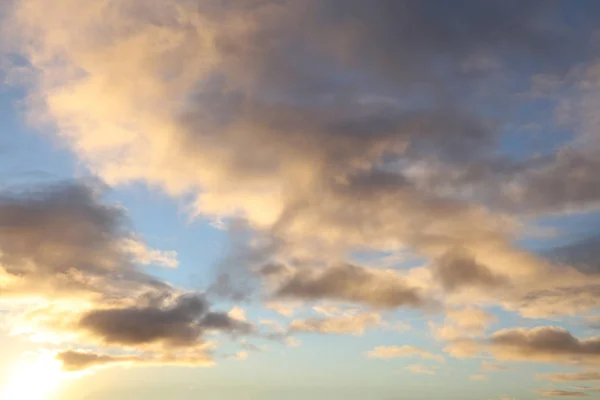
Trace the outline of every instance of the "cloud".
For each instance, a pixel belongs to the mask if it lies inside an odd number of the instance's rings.
[[[446,317],[443,325],[439,325],[429,321],[429,326],[435,338],[439,340],[454,340],[468,338],[480,337],[484,335],[487,327],[498,320],[495,317],[484,310],[469,306],[462,309],[450,309],[446,310]]]
[[[211,357],[207,354],[200,352],[196,354],[191,353],[182,355],[165,355],[158,357],[154,357],[130,355],[126,356],[120,355],[113,355],[99,354],[87,351],[73,350],[68,350],[56,354],[56,359],[62,363],[62,369],[69,372],[74,372],[120,365],[152,366],[169,365],[204,367],[213,366],[214,362]]]
[[[482,345],[478,342],[473,339],[469,338],[459,338],[449,341],[443,350],[448,353],[453,357],[461,359],[474,357],[478,355],[482,350]]]
[[[424,365],[418,364],[414,364],[406,367],[405,369],[415,374],[435,375],[437,367],[429,367]]]
[[[555,318],[566,315],[579,315],[592,311],[598,306],[600,290],[598,282],[599,275],[590,275],[568,268],[549,270],[545,278],[541,276],[539,281],[531,283],[529,287],[524,286],[514,291],[512,300],[508,298],[505,304],[509,310],[518,310],[521,315],[528,318]]]
[[[260,320],[260,324],[263,326],[267,327],[276,332],[282,332],[285,330],[284,329],[280,323],[276,321],[272,320]]]
[[[323,300],[333,300],[364,304],[379,308],[394,308],[402,306],[413,307],[422,307],[427,303],[417,288],[410,287],[399,275],[391,271],[382,271],[346,264],[344,265],[330,267],[322,271],[299,271],[283,282],[281,286],[276,290],[275,297],[306,300],[310,301]]]
[[[600,381],[600,372],[592,371],[579,371],[581,372],[565,373],[555,373],[541,374],[537,375],[538,379],[546,379],[551,381],[560,382],[583,381]]]
[[[208,312],[208,304],[203,297],[196,295],[181,295],[173,299],[167,299],[173,304],[163,301],[159,303],[141,307],[116,308],[108,309],[96,309],[83,314],[79,322],[79,327],[106,344],[126,346],[140,346],[157,343],[167,347],[189,347],[198,343],[202,334],[208,330],[247,333],[252,330],[248,323],[234,319],[225,313]]]
[[[437,324],[431,321],[428,324],[431,333],[434,338],[439,341],[446,341],[447,343],[443,350],[456,358],[469,358],[478,355],[482,350],[482,345],[475,339],[485,337],[485,332],[489,325],[497,321],[497,318],[484,310],[470,306],[460,309],[450,309],[446,310],[446,316],[443,324]]]
[[[476,260],[461,251],[454,250],[441,257],[435,264],[435,273],[445,289],[449,291],[459,290],[464,287],[474,286],[483,288],[487,290],[496,288],[504,285],[508,282],[506,278],[493,273],[486,267],[476,262]]]
[[[488,372],[497,371],[505,371],[509,369],[509,367],[504,365],[487,361],[483,360],[481,364],[481,369],[484,371],[490,371]]]
[[[587,392],[599,392],[600,390],[600,386],[593,387],[587,386],[577,385],[579,386],[574,386],[570,387],[571,389],[580,390]]]
[[[297,303],[292,302],[270,301],[265,304],[265,308],[272,310],[281,315],[287,317],[291,317],[299,306]]]
[[[292,332],[314,332],[328,334],[341,334],[364,335],[366,328],[375,327],[381,325],[382,319],[380,315],[375,313],[360,313],[356,315],[351,315],[317,318],[310,318],[303,320],[295,320],[291,322],[289,330]]]
[[[222,286],[244,300],[254,288],[246,270],[276,262],[295,271],[275,290],[259,295],[273,306],[286,299],[302,301],[334,300],[384,309],[403,307],[426,309],[434,303],[495,304],[529,317],[583,313],[598,306],[600,277],[587,279],[549,267],[548,262],[514,245],[527,232],[529,221],[522,215],[588,207],[594,203],[594,151],[575,146],[569,153],[562,142],[546,156],[506,154],[501,145],[512,128],[537,121],[512,121],[514,108],[537,109],[535,101],[515,103],[516,82],[529,82],[534,75],[561,78],[577,63],[590,60],[589,32],[560,30],[565,18],[557,7],[537,1],[527,5],[498,1],[486,7],[467,0],[451,7],[413,2],[397,6],[387,2],[325,1],[256,2],[241,4],[170,0],[159,3],[127,1],[125,6],[82,4],[72,1],[22,0],[7,13],[5,27],[7,46],[27,62],[25,68],[31,123],[48,124],[86,167],[113,186],[140,181],[161,188],[171,196],[192,199],[193,214],[214,221],[246,220],[252,239],[267,237],[272,246],[249,247],[261,257],[241,257]],[[432,276],[417,282],[403,274],[351,265],[352,256],[357,249],[378,252],[412,252],[430,266]],[[138,251],[137,261],[175,266],[174,253]],[[262,274],[260,278],[268,289],[273,276]],[[588,18],[599,13],[595,6],[583,14]],[[232,289],[241,281],[241,291]]]
[[[302,341],[294,337],[290,336],[289,336],[284,339],[285,344],[290,347],[297,347],[301,345],[302,343]]]
[[[372,358],[389,359],[394,358],[415,357],[434,360],[438,362],[444,362],[445,360],[443,356],[434,354],[431,353],[413,346],[404,345],[400,347],[396,346],[379,346],[366,353],[367,357]]]
[[[60,0],[51,6],[40,0],[19,1],[7,18],[6,29],[12,48],[28,61],[35,79],[29,79],[31,117],[52,124],[60,137],[90,169],[112,184],[143,181],[160,187],[173,196],[193,194],[195,212],[216,220],[243,215],[253,229],[275,236],[284,245],[273,258],[307,258],[320,263],[343,260],[355,247],[383,250],[409,248],[427,258],[437,259],[454,248],[464,248],[475,262],[463,261],[453,268],[464,277],[454,279],[442,274],[447,289],[460,288],[465,278],[478,276],[467,284],[497,285],[500,273],[521,275],[539,269],[510,244],[520,225],[513,217],[491,211],[485,202],[448,193],[444,184],[428,185],[439,171],[458,171],[480,163],[496,165],[495,146],[504,125],[478,105],[487,103],[498,115],[509,115],[511,98],[504,84],[535,72],[562,72],[566,52],[578,60],[587,54],[581,34],[550,28],[562,20],[557,8],[537,1],[527,6],[497,1],[485,8],[470,0],[451,7],[413,2],[402,4],[326,1],[254,2],[249,5],[201,3],[185,0],[154,3],[126,2],[126,6],[78,5],[72,0]],[[391,305],[418,303],[410,296]],[[78,22],[65,24],[75,10]],[[351,82],[341,83],[339,77],[346,75]],[[265,45],[264,37],[278,37]]]
[[[245,310],[239,306],[235,306],[229,311],[228,315],[233,319],[241,321],[245,321],[247,320]]]
[[[214,331],[232,335],[244,335],[253,332],[252,324],[231,317],[226,313],[211,311],[209,304],[202,293],[187,293],[148,274],[138,267],[149,259],[139,260],[140,253],[127,244],[136,243],[137,249],[147,249],[130,230],[124,209],[104,204],[101,199],[102,189],[98,184],[78,182],[65,182],[10,191],[6,188],[0,194],[0,296],[9,311],[5,317],[12,334],[26,335],[33,340],[77,347],[94,347],[100,352],[64,351],[57,354],[66,369],[74,370],[121,364],[174,364],[207,365],[213,363],[209,343],[204,340],[205,333]],[[119,348],[124,351],[117,355],[101,354],[106,346]]]
[[[177,268],[179,264],[177,257],[177,252],[173,251],[162,251],[148,248],[143,242],[135,239],[126,239],[123,245],[126,251],[132,253],[137,263],[148,265],[157,265],[169,268]]]
[[[129,239],[125,226],[126,220],[122,209],[104,205],[99,201],[100,189],[91,185],[66,182],[16,191],[4,191],[0,193],[0,233],[3,239],[0,245],[0,253],[2,297],[20,298],[46,296],[50,298],[100,299],[106,297],[130,296],[150,290],[168,290],[169,286],[137,269],[135,258],[122,247],[123,240]]]
[[[505,360],[512,360],[575,364],[598,364],[600,360],[600,338],[595,337],[582,339],[575,337],[564,329],[550,326],[544,326],[530,329],[519,328],[499,330],[490,337],[490,349],[497,358]]]
[[[76,371],[116,364],[131,364],[142,360],[138,357],[130,356],[117,356],[101,355],[93,353],[80,351],[74,351],[70,350],[59,353],[56,357],[62,364],[62,368],[67,371]]]
[[[3,44],[22,59],[11,78],[25,70],[29,122],[50,128],[84,166],[113,186],[138,182],[162,188],[170,196],[191,199],[193,214],[215,221],[245,220],[249,228],[248,253],[223,281],[245,281],[256,266],[271,265],[257,274],[266,306],[290,316],[292,304],[325,300],[387,310],[405,307],[421,310],[439,302],[451,307],[495,305],[528,317],[576,315],[599,307],[600,276],[520,248],[537,215],[597,209],[599,203],[597,115],[598,82],[589,29],[564,29],[570,23],[555,2],[488,1],[428,2],[313,0],[226,2],[184,0],[104,2],[22,0],[10,5],[3,22]],[[101,204],[93,190],[77,185],[60,185],[35,192],[0,195],[1,297],[76,301],[79,308],[65,321],[51,321],[62,328],[77,320],[76,330],[102,342],[132,346],[180,347],[202,345],[204,331],[248,332],[247,326],[224,313],[210,311],[200,295],[185,293],[139,269],[137,264],[153,263],[175,267],[175,254],[139,246],[127,226],[123,210]],[[446,350],[459,357],[471,356],[486,346],[505,359],[595,363],[595,339],[579,339],[557,328],[499,331],[486,343],[480,339],[491,321],[479,315],[470,322],[451,315],[438,336],[452,339]],[[523,94],[522,82],[534,81],[537,96],[561,85],[561,79],[573,80],[578,92],[561,97],[577,123],[568,126],[569,135],[528,152],[524,139],[513,137],[514,127],[535,121],[521,121],[519,110],[539,109],[540,104]],[[353,265],[350,261],[357,250],[383,253],[411,250],[425,265],[400,272]],[[578,9],[582,26],[597,19],[600,8],[589,3]],[[333,329],[323,318],[304,323],[304,329]],[[380,350],[381,354],[403,355],[412,351],[403,347]],[[255,239],[267,239],[268,245],[255,245]]]
[[[536,390],[536,392],[544,396],[557,397],[586,397],[589,395],[584,392],[573,391],[559,390]]]

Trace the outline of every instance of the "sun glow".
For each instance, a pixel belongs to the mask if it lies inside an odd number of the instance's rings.
[[[61,362],[55,359],[53,354],[49,352],[36,353],[32,352],[27,352],[18,360],[13,369],[2,392],[2,400],[48,400],[57,389],[64,377],[64,373],[61,369]]]

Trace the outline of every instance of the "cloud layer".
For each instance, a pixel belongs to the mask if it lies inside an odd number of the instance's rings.
[[[4,190],[0,196],[0,289],[0,299],[15,303],[9,320],[17,332],[28,334],[50,334],[71,345],[120,348],[130,352],[121,355],[99,354],[70,350],[57,354],[66,369],[72,370],[126,363],[173,363],[211,365],[212,359],[204,334],[211,331],[233,334],[249,334],[253,329],[250,323],[232,318],[227,313],[211,311],[209,303],[201,293],[187,293],[153,277],[139,268],[136,254],[123,244],[135,237],[128,229],[124,209],[106,205],[101,200],[101,188],[80,182],[67,182],[10,192]]]
[[[7,2],[1,37],[6,81],[26,88],[28,122],[52,132],[92,174],[113,186],[142,182],[186,202],[193,217],[211,219],[238,241],[207,293],[190,292],[170,285],[139,268],[141,263],[177,268],[177,254],[148,248],[127,224],[126,211],[103,203],[98,188],[76,182],[0,194],[0,298],[15,301],[43,300],[44,304],[20,315],[30,333],[38,329],[69,336],[76,348],[58,354],[66,368],[73,370],[127,363],[212,363],[207,334],[260,335],[251,323],[224,312],[213,311],[208,297],[249,300],[289,315],[311,306],[350,305],[359,311],[351,315],[302,315],[270,336],[289,341],[291,333],[364,334],[368,328],[385,327],[392,312],[412,312],[441,320],[427,322],[431,335],[455,358],[491,355],[498,359],[597,366],[600,361],[600,338],[578,338],[560,326],[506,327],[489,336],[487,329],[499,320],[488,309],[534,319],[592,316],[600,307],[600,275],[595,257],[597,231],[581,242],[559,243],[562,225],[548,227],[548,218],[600,212],[598,109],[600,93],[597,35],[600,7],[589,0],[568,7],[556,1],[470,0],[453,1],[313,0],[224,2],[212,0],[119,1],[21,0]],[[403,344],[376,347],[366,355],[373,358],[418,357],[442,362],[437,353]],[[430,374],[434,370],[414,364],[410,372]],[[550,376],[556,382],[578,377],[566,374]],[[401,260],[382,269],[381,258]],[[497,371],[504,367],[490,363],[482,368]],[[566,395],[547,390],[542,395]],[[97,345],[97,352],[80,350]]]

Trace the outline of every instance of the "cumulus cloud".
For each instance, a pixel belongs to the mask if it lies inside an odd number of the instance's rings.
[[[248,318],[246,318],[246,313],[244,309],[238,306],[234,306],[228,313],[228,315],[232,318],[237,320],[244,321]]]
[[[388,311],[402,307],[421,310],[440,303],[453,307],[498,305],[528,318],[583,314],[600,307],[600,273],[581,267],[576,259],[556,260],[522,249],[521,241],[541,214],[594,211],[600,205],[597,121],[599,78],[589,29],[569,29],[563,9],[554,2],[505,0],[444,2],[406,1],[311,0],[231,2],[185,0],[101,2],[22,0],[11,2],[2,25],[3,49],[17,54],[20,62],[6,73],[26,85],[30,122],[50,128],[87,168],[112,185],[140,182],[159,187],[171,196],[191,198],[193,214],[215,221],[242,218],[250,228],[249,250],[215,287],[231,287],[231,280],[249,281],[246,266],[261,280],[265,306],[290,317],[302,302],[333,301]],[[28,193],[0,193],[0,285],[2,298],[43,297],[50,300],[77,300],[82,309],[59,324],[107,345],[177,348],[203,346],[203,332],[248,333],[252,328],[237,315],[210,311],[204,297],[177,289],[137,268],[140,263],[176,267],[176,254],[147,248],[124,225],[124,210],[99,203],[94,190],[76,185],[60,185]],[[494,319],[476,310],[462,316],[450,312],[443,326],[431,327],[453,356],[467,357],[486,347],[501,359],[597,364],[596,338],[579,339],[556,327],[497,331],[487,343],[481,338]],[[521,154],[527,139],[515,138],[514,127],[532,123],[519,110],[540,109],[535,99],[570,80],[577,93],[561,96],[570,135]],[[425,261],[419,267],[401,271],[351,264],[357,250],[379,253],[411,252]],[[295,321],[296,331],[362,332],[376,317],[357,322],[333,316]],[[369,357],[416,356],[441,360],[441,356],[408,346],[375,348]],[[110,365],[116,356],[69,355],[71,365]],[[587,1],[580,26],[599,17],[600,7]],[[534,82],[534,93],[521,93],[529,80]],[[255,245],[254,238],[267,238],[267,245]]]
[[[167,290],[169,286],[138,270],[135,260],[121,245],[128,233],[125,229],[125,217],[122,209],[105,205],[99,202],[99,189],[92,186],[73,183],[60,183],[52,185],[17,191],[4,191],[0,193],[0,232],[2,239],[0,246],[0,256],[2,297],[32,297],[47,296],[53,298],[103,298],[136,295],[151,290]]]
[[[490,350],[498,359],[558,363],[589,364],[598,364],[600,360],[600,338],[594,337],[581,339],[573,336],[565,329],[549,326],[544,326],[530,329],[521,328],[500,330],[492,335],[490,339]]]
[[[443,325],[439,325],[433,322],[428,323],[434,337],[439,340],[448,340],[450,341],[459,339],[479,337],[483,336],[487,327],[498,320],[495,317],[484,310],[469,306],[463,309],[450,309],[446,310],[446,317]]]
[[[430,359],[439,362],[444,362],[445,360],[443,356],[431,353],[413,346],[403,345],[405,346],[379,346],[366,353],[366,357],[372,358],[389,359],[393,358],[416,357],[426,359]]]
[[[203,333],[208,330],[218,330],[222,331],[247,333],[251,331],[251,325],[245,322],[231,318],[227,313],[208,312],[208,304],[202,297],[195,295],[180,295],[165,306],[161,303],[138,307],[99,309],[95,309],[82,315],[78,326],[108,345],[135,346],[158,343],[168,347],[188,347],[196,344]]]
[[[481,344],[475,340],[470,338],[457,338],[448,342],[448,343],[443,350],[448,353],[452,356],[456,358],[461,359],[470,358],[479,355],[483,348]]]
[[[445,289],[451,291],[458,290],[463,287],[475,286],[476,287],[481,287],[487,290],[499,287],[507,283],[506,278],[495,274],[472,258],[458,250],[454,250],[444,255],[436,262],[435,269],[435,273]]]
[[[459,171],[475,164],[496,165],[495,144],[503,131],[478,105],[485,103],[502,115],[509,110],[504,79],[530,73],[533,66],[545,73],[562,72],[566,52],[579,60],[588,54],[579,34],[566,35],[563,30],[548,28],[562,16],[555,7],[541,3],[494,2],[485,8],[470,0],[450,7],[414,2],[398,5],[383,1],[371,3],[329,1],[253,2],[249,5],[172,0],[159,4],[128,1],[121,7],[109,4],[76,6],[74,0],[60,0],[51,6],[40,0],[18,1],[7,18],[6,31],[12,47],[28,61],[36,79],[31,79],[31,114],[54,125],[59,135],[87,166],[113,184],[142,180],[161,187],[172,195],[195,194],[195,211],[216,219],[243,215],[253,229],[270,233],[284,243],[275,256],[322,262],[343,259],[356,247],[384,250],[409,248],[423,256],[441,261],[439,275],[448,291],[472,285],[497,286],[508,276],[540,273],[541,265],[510,245],[521,224],[511,216],[499,213],[478,197],[468,201],[429,179],[441,171]],[[410,291],[392,301],[376,299],[377,306],[415,305],[419,302]],[[463,247],[469,256],[450,262],[441,255]],[[340,84],[340,76],[352,77],[353,84]],[[76,23],[65,24],[77,11]]]
[[[401,306],[416,307],[425,306],[427,301],[422,296],[418,288],[411,287],[396,273],[392,271],[383,271],[345,264],[331,267],[321,271],[312,271],[300,270],[284,281],[280,287],[276,289],[275,297],[307,300],[311,301],[322,300],[344,301],[364,304],[379,308],[393,308]]]
[[[38,341],[49,340],[102,347],[111,346],[130,350],[120,355],[97,354],[92,352],[68,351],[57,354],[65,368],[74,370],[128,363],[137,364],[173,363],[207,365],[211,363],[210,344],[204,340],[204,333],[214,331],[234,335],[249,334],[253,329],[252,325],[221,312],[212,311],[203,294],[185,292],[153,277],[139,268],[146,260],[139,260],[139,253],[124,245],[136,237],[129,231],[125,209],[106,205],[101,201],[101,187],[74,181],[14,191],[3,190],[0,195],[0,297],[11,310],[7,317],[13,333],[27,335]],[[143,357],[135,352],[141,350],[147,351]]]

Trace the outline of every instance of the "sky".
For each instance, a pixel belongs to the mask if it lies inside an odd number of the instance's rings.
[[[556,398],[600,398],[600,38],[600,3],[595,0],[87,0],[2,0],[0,12],[0,400],[204,399],[209,400],[432,400],[534,400]]]

